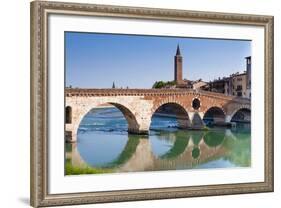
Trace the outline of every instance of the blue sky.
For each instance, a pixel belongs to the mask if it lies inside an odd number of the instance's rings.
[[[205,81],[209,81],[219,77],[227,76],[238,71],[243,72],[246,68],[245,57],[251,55],[251,41],[235,40],[209,39],[169,37],[130,35],[102,34],[91,33],[65,32],[65,53],[66,75],[66,86],[86,88],[111,88],[114,80],[116,87],[143,88],[151,88],[154,82],[159,80],[168,81],[174,79],[174,56],[176,52],[177,43],[179,44],[183,58],[183,77],[193,81],[201,78]]]

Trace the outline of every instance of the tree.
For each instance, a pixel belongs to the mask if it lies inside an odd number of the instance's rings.
[[[115,82],[113,82],[112,87],[114,90],[115,88]]]
[[[156,81],[153,86],[153,88],[157,88],[156,89],[164,87],[165,83],[162,81]]]
[[[166,81],[168,82],[161,81],[157,81],[153,84],[152,88],[159,89],[159,88],[163,88],[167,86],[170,87],[176,84],[176,82],[174,81]]]

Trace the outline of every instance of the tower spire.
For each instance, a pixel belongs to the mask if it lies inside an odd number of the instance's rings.
[[[179,56],[181,55],[179,44],[178,43],[177,48],[176,55]]]

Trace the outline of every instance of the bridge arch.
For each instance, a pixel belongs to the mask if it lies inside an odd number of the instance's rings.
[[[190,127],[190,119],[188,113],[188,112],[183,104],[179,102],[175,101],[165,101],[167,102],[162,102],[157,105],[152,109],[150,123],[150,127],[151,125],[153,116],[157,113],[160,114],[170,114],[175,116],[176,118],[178,123],[178,127],[182,129],[185,129]]]
[[[226,118],[226,114],[223,108],[217,106],[213,106],[211,107],[206,111],[205,112],[203,118],[203,120],[206,124],[211,123],[224,123]]]
[[[126,119],[128,124],[128,133],[137,133],[139,130],[139,126],[140,126],[134,114],[130,109],[125,106],[121,104],[109,102],[111,103],[108,103],[114,106],[120,110]]]
[[[93,109],[99,106],[106,104],[112,105],[112,106],[117,108],[122,113],[126,120],[128,125],[128,133],[137,133],[139,130],[139,124],[133,112],[126,106],[119,103],[111,102],[105,102],[107,103],[103,103],[96,105],[89,105],[82,113],[81,112],[77,123],[77,127],[73,130],[77,132],[80,125],[84,117]]]
[[[251,109],[247,107],[243,106],[238,108],[232,113],[231,117],[231,121],[236,122],[234,121],[239,121],[250,122],[251,120]]]

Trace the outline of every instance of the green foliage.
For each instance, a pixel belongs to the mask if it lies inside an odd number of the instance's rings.
[[[84,167],[75,167],[71,164],[70,160],[67,160],[65,166],[65,174],[68,175],[72,175],[89,174],[94,174],[109,173],[113,172],[112,170],[108,169],[102,169],[90,167],[85,165]]]
[[[152,87],[153,88],[158,89],[171,86],[173,86],[177,83],[174,81],[166,81],[168,82],[162,81],[156,81]]]
[[[159,88],[163,88],[164,84],[164,82],[162,81],[156,81],[152,87],[153,88],[158,89]]]

